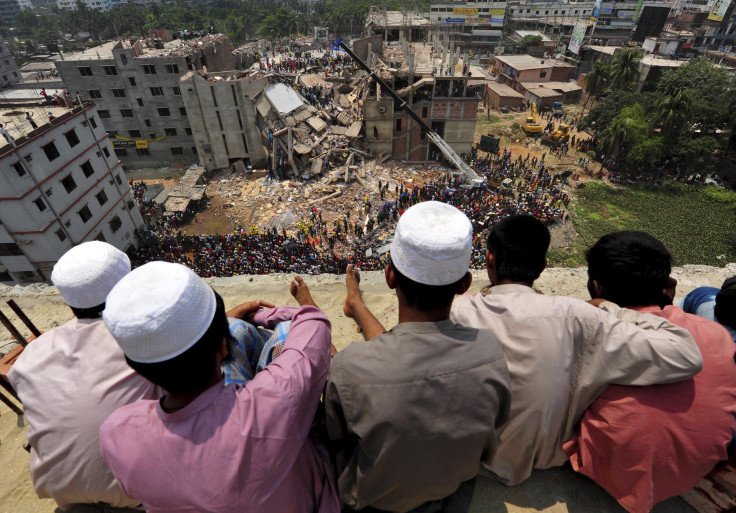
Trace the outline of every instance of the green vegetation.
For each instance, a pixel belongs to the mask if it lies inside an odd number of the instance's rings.
[[[542,37],[533,35],[525,35],[517,44],[517,49],[522,52],[526,52],[529,47],[533,47],[540,46],[542,42]]]
[[[20,38],[17,50],[33,51],[36,45],[59,42],[62,34],[70,34],[74,37],[81,32],[90,32],[93,41],[141,36],[154,29],[208,31],[211,25],[218,32],[224,33],[235,43],[240,43],[260,37],[282,37],[299,34],[310,36],[314,26],[327,26],[331,34],[342,36],[362,34],[368,9],[375,3],[371,0],[327,0],[316,3],[302,2],[298,0],[253,0],[246,2],[238,0],[215,0],[204,6],[193,7],[183,0],[176,0],[164,4],[145,7],[129,4],[119,5],[106,12],[100,12],[81,4],[77,11],[60,11],[55,3],[50,4],[49,14],[37,15],[29,11],[19,13],[16,24],[11,35],[6,28],[3,35],[10,46],[14,44],[12,36]],[[402,0],[386,0],[385,5],[388,10],[397,10],[401,8]],[[417,5],[421,13],[429,9],[430,0],[420,0]],[[67,43],[67,50],[75,45]]]
[[[618,54],[610,66],[599,64],[586,77],[586,89],[592,97],[603,97],[599,104],[592,108],[581,122],[578,128],[592,130],[599,138],[599,152],[616,159],[612,169],[626,171],[654,171],[664,162],[668,160],[670,171],[696,172],[704,174],[716,171],[728,175],[725,158],[736,149],[736,82],[726,69],[717,67],[707,59],[695,59],[680,67],[665,71],[654,87],[641,92],[635,90],[634,83],[637,76],[639,53],[627,50]]]
[[[613,231],[626,230],[640,230],[648,232],[661,240],[673,255],[675,265],[692,264],[703,264],[719,266],[736,261],[736,243],[733,239],[736,234],[736,193],[713,186],[693,186],[669,181],[660,187],[637,185],[624,188],[616,188],[595,182],[591,182],[577,191],[578,199],[574,207],[573,222],[579,236],[571,248],[550,250],[549,255],[550,265],[585,266],[584,252],[602,236]]]

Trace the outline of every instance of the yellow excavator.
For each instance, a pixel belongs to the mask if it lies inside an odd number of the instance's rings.
[[[564,123],[560,123],[557,129],[550,133],[549,135],[542,138],[542,143],[551,146],[553,146],[560,143],[564,143],[568,141],[570,137],[569,130],[570,132],[570,126]]]
[[[536,104],[532,102],[531,111],[531,115],[526,118],[526,122],[525,131],[530,134],[534,134],[541,133],[543,130],[542,125],[538,123],[537,118],[537,113]]]

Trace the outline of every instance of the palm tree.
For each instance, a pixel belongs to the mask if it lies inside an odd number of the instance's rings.
[[[612,67],[612,83],[613,87],[620,87],[624,88],[629,86],[637,80],[639,73],[639,67],[642,56],[640,49],[631,48],[627,48],[614,56]]]
[[[600,145],[606,155],[613,156],[617,154],[619,150],[635,139],[636,135],[640,133],[641,129],[639,120],[632,116],[618,115],[612,122],[601,134],[601,140]]]
[[[671,143],[684,128],[687,124],[689,116],[692,110],[692,96],[687,90],[682,89],[675,94],[665,97],[656,104],[656,112],[653,121],[653,125],[661,128],[661,133],[664,139],[665,143]]]
[[[585,75],[584,79],[585,83],[585,89],[588,94],[588,97],[582,111],[580,118],[584,116],[585,109],[592,97],[598,97],[607,89],[611,74],[611,64],[601,61],[597,61],[591,71]]]

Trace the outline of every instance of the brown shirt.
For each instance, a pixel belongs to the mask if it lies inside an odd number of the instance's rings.
[[[461,483],[476,476],[481,462],[490,463],[496,451],[497,441],[496,430],[507,420],[510,406],[508,374],[502,348],[489,331],[458,326],[449,320],[437,323],[403,323],[369,342],[354,343],[336,355],[332,363],[325,395],[327,426],[331,440],[340,448],[337,453],[338,487],[341,499],[356,510],[367,506],[399,512],[408,511],[426,502],[450,496]]]

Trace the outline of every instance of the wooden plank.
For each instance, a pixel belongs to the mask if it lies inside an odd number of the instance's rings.
[[[32,322],[25,314],[22,310],[14,301],[15,300],[9,299],[7,303],[17,316],[22,321],[35,337],[40,337],[41,333],[35,326]]]
[[[727,463],[718,466],[709,476],[717,483],[736,498],[736,461],[732,460]]]
[[[0,311],[0,321],[6,328],[21,346],[25,347],[28,344],[24,336],[19,332],[5,315]]]
[[[709,479],[709,477],[705,477],[691,490],[680,496],[681,498],[700,513],[723,513],[736,511],[736,499],[718,485]]]

